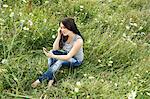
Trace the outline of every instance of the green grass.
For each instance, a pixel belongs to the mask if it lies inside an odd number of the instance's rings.
[[[36,0],[32,0],[32,6],[29,5],[29,0],[0,0],[0,72],[0,99],[6,99],[15,98],[19,99],[26,98],[39,98],[50,99],[63,98],[96,99],[126,99],[132,96],[132,99],[150,99],[150,25],[150,5],[149,0],[83,0]],[[42,47],[44,46],[50,50],[56,35],[59,21],[63,18],[68,16],[75,18],[78,27],[85,39],[84,46],[85,59],[82,66],[73,70],[65,68],[63,68],[58,72],[56,77],[57,81],[51,89],[47,91],[47,81],[43,82],[39,87],[35,89],[31,88],[31,83],[47,69],[47,60],[42,51]]]

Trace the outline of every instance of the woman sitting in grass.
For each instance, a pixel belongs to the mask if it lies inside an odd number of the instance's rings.
[[[70,18],[64,18],[59,24],[60,26],[58,30],[57,38],[56,39],[53,44],[53,51],[52,49],[49,53],[44,47],[43,50],[43,51],[48,58],[48,70],[33,83],[32,84],[31,86],[34,88],[37,87],[38,84],[43,83],[41,82],[45,79],[47,79],[49,80],[48,84],[48,88],[50,88],[54,81],[54,75],[57,70],[62,66],[67,66],[73,68],[80,66],[82,62],[84,57],[83,48],[83,38],[80,33],[74,21],[74,19]]]

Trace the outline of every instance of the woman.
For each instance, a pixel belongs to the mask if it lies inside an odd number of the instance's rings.
[[[43,51],[48,58],[48,70],[31,85],[33,88],[37,87],[37,85],[41,83],[44,79],[48,79],[49,80],[48,84],[48,88],[51,87],[51,86],[54,81],[54,73],[62,66],[71,66],[72,68],[80,66],[82,62],[84,57],[83,48],[83,38],[80,33],[74,21],[74,19],[70,18],[64,18],[59,24],[60,28],[59,26],[57,37],[53,44],[53,51],[52,49],[49,53],[44,47],[43,50]]]

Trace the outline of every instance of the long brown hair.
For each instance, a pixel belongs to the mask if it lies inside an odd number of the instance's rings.
[[[65,18],[59,23],[59,26],[61,22],[65,27],[66,28],[76,34],[82,37],[83,40],[83,37],[77,27],[73,18],[67,18],[69,17]],[[69,36],[65,36],[61,35],[61,38],[59,42],[59,47],[62,48],[63,48],[65,42],[67,41],[68,37]]]

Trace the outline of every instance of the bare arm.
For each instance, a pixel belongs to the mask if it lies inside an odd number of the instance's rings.
[[[57,37],[54,42],[53,45],[53,50],[59,50],[60,49],[59,46],[59,42],[61,38],[60,28],[59,27]]]

